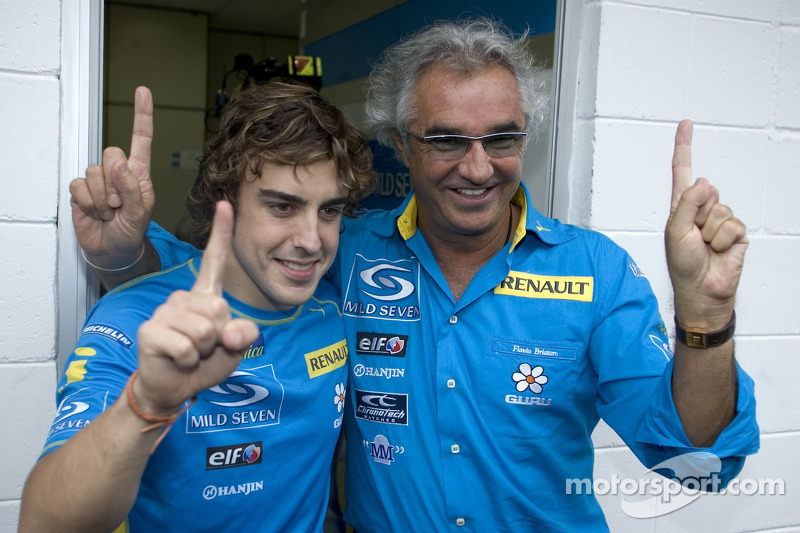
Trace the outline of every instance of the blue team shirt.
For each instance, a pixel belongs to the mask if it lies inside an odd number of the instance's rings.
[[[649,282],[628,254],[603,235],[546,218],[534,209],[524,184],[513,198],[523,213],[512,241],[483,266],[456,303],[423,235],[416,229],[416,201],[412,194],[396,211],[373,211],[347,222],[330,279],[340,288],[350,355],[350,380],[345,418],[347,442],[345,520],[360,533],[424,531],[607,531],[602,511],[591,491],[567,494],[567,480],[592,480],[594,452],[590,435],[602,417],[648,468],[681,454],[697,452],[685,435],[671,397],[672,356],[668,336]],[[745,456],[756,452],[759,440],[752,379],[737,366],[739,388],[736,417],[707,452],[722,460],[718,475],[725,484],[742,469]],[[197,252],[182,245],[158,246],[163,265]],[[147,236],[160,240],[157,228]]]
[[[337,291],[323,280],[311,301],[287,311],[266,311],[253,308],[227,295],[233,316],[256,322],[261,332],[234,373],[220,384],[200,393],[197,402],[176,422],[147,464],[137,499],[123,527],[135,531],[321,531],[329,493],[330,465],[343,418],[348,356]],[[200,265],[197,257],[172,269],[132,281],[102,298],[89,314],[76,348],[69,358],[57,392],[58,410],[43,452],[51,452],[114,403],[137,365],[137,329],[175,289],[191,289]]]
[[[513,241],[481,268],[457,302],[416,224],[416,201],[412,195],[396,211],[371,213],[348,223],[334,271],[342,291],[342,305],[351,352],[351,370],[345,426],[347,440],[345,520],[361,533],[423,531],[601,531],[608,528],[597,500],[589,492],[566,494],[567,479],[592,479],[594,455],[591,435],[601,416],[649,468],[674,455],[694,450],[684,433],[672,401],[670,382],[672,353],[650,284],[628,254],[601,234],[558,223],[535,211],[523,185],[513,199],[523,210]],[[752,380],[739,368],[738,415],[708,451],[723,458],[720,476],[727,482],[741,469],[745,455],[756,451],[758,443]]]

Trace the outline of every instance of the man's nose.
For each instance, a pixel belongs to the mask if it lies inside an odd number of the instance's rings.
[[[320,226],[318,218],[315,213],[308,213],[298,218],[294,232],[292,241],[294,246],[301,248],[310,253],[316,253],[321,247]]]
[[[463,177],[477,183],[481,183],[491,177],[494,172],[493,166],[481,140],[473,140],[468,150],[464,155],[459,164],[459,171]]]

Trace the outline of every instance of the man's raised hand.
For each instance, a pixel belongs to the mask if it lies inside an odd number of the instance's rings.
[[[134,384],[137,401],[148,412],[165,415],[177,411],[182,403],[199,392],[219,383],[229,376],[239,364],[245,351],[259,334],[256,324],[242,319],[232,319],[227,301],[223,298],[222,285],[226,262],[231,253],[231,244],[233,225],[233,210],[228,202],[218,202],[211,235],[203,255],[201,267],[193,287],[190,291],[176,291],[169,298],[139,330],[139,377]]]
[[[692,121],[684,120],[677,127],[672,165],[673,180],[671,208],[665,231],[665,237],[668,267],[674,290],[676,315],[683,327],[695,327],[715,331],[727,324],[731,317],[748,241],[744,224],[733,215],[730,208],[720,203],[718,190],[702,177],[693,182],[691,159]]]
[[[85,178],[76,178],[70,185],[73,222],[79,243],[93,264],[103,268],[113,270],[131,264],[140,254],[155,201],[150,173],[153,130],[153,105],[151,92],[145,87],[137,87],[135,94],[134,119],[129,158],[118,146],[104,149],[102,164],[88,167]]]

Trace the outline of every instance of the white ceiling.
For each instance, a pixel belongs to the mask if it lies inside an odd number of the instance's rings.
[[[300,29],[300,19],[302,10],[326,1],[327,0],[106,0],[107,3],[174,9],[207,13],[209,17],[209,29],[232,30],[239,32],[251,32],[269,35],[298,38]]]

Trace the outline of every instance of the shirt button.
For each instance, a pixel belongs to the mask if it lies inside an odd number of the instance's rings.
[[[457,323],[458,319],[458,317],[456,316],[451,316],[449,320],[450,323],[453,324]]]
[[[451,445],[451,451],[453,454],[457,454],[460,452],[460,448],[458,444],[455,444]]]
[[[466,522],[464,518],[459,517],[459,518],[456,519],[456,524],[458,527],[462,527],[464,526]]]
[[[448,379],[446,383],[447,387],[450,389],[451,389],[455,388],[456,384],[455,380],[453,379]]]

